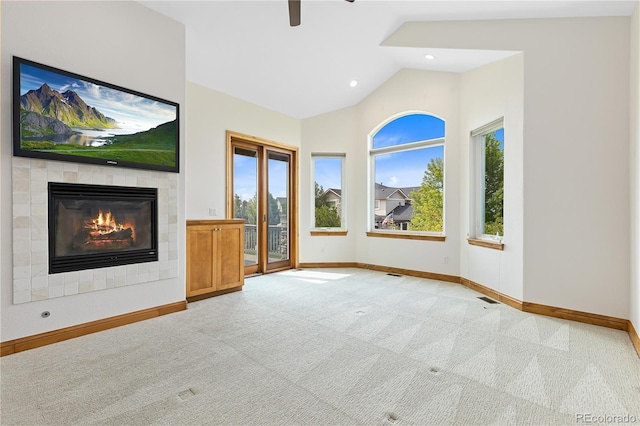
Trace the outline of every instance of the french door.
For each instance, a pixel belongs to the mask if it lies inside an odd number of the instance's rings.
[[[245,275],[273,272],[295,266],[297,257],[297,222],[295,213],[297,204],[296,193],[296,169],[297,153],[296,149],[257,138],[227,131],[227,217],[245,219],[245,240],[244,253]]]

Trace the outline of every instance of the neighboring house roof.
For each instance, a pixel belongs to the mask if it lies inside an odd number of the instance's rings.
[[[393,219],[394,223],[405,222],[409,222],[413,215],[413,208],[411,204],[406,204],[403,206],[396,206],[393,210]],[[381,222],[385,219],[386,215],[375,215],[375,222]],[[387,212],[390,213],[391,211]]]
[[[409,199],[408,195],[400,188],[390,187],[377,183],[375,185],[375,199],[386,199],[395,193],[397,193],[405,199]]]
[[[415,190],[419,190],[420,188],[420,186],[416,186],[412,187],[408,187],[398,188],[400,189],[408,196],[410,196],[411,192],[412,192]]]
[[[401,222],[410,221],[413,215],[413,206],[410,204],[406,204],[403,206],[398,206],[393,210],[394,214],[393,216],[394,222]]]
[[[330,188],[326,190],[320,195],[323,196],[329,193],[330,192],[334,193],[336,196],[341,197],[341,189],[338,189]]]

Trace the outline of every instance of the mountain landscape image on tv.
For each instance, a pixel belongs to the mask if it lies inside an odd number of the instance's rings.
[[[180,107],[176,103],[19,58],[13,57],[13,125],[14,155],[18,156],[174,172],[178,172],[179,132],[178,120]]]

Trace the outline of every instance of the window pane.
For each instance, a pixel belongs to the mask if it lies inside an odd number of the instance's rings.
[[[413,114],[400,117],[388,123],[373,136],[373,149],[400,145],[412,142],[441,138],[445,137],[445,124],[443,120],[433,116],[422,114]]]
[[[342,157],[318,157],[313,158],[314,164],[314,189],[315,197],[314,220],[314,227],[319,228],[338,228],[343,227],[342,195]]]
[[[502,128],[483,136],[483,152],[484,174],[483,201],[484,217],[482,234],[504,236],[503,221],[504,169],[504,130]]]
[[[288,211],[289,197],[289,157],[284,154],[269,152],[267,166],[267,184],[268,190],[267,211],[268,233],[268,263],[271,263],[289,259],[288,241],[289,221]]]
[[[374,213],[376,229],[385,229],[434,232],[443,232],[443,187],[444,165],[443,157],[444,149],[443,145],[439,145],[414,150],[375,155],[373,158],[374,164],[375,194]]]
[[[258,155],[257,151],[238,147],[234,147],[233,167],[234,203],[234,218],[241,218],[245,219],[244,252],[244,257],[245,265],[253,265],[257,264],[258,254],[258,224],[257,215],[258,211],[257,200],[257,183]]]

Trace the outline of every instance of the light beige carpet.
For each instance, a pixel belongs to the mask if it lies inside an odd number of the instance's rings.
[[[501,304],[491,305],[476,298],[481,295],[460,285],[410,277],[395,277],[379,272],[356,269],[306,270],[292,271],[247,279],[244,291],[189,304],[189,310],[1,358],[1,424],[58,425],[85,424],[136,425],[152,424],[269,425],[436,425],[460,424],[531,425],[581,424],[590,419],[615,421],[626,416],[640,423],[640,362],[626,332],[524,313]]]

